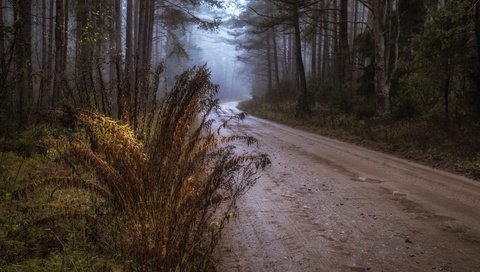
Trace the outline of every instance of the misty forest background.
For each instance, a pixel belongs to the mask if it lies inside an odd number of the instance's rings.
[[[251,151],[239,154],[233,151],[238,143],[255,144],[255,139],[244,135],[225,136],[218,132],[231,121],[242,119],[245,115],[211,118],[218,109],[218,100],[246,100],[239,107],[253,114],[394,153],[480,179],[480,3],[475,0],[255,0],[247,1],[196,0],[0,0],[0,228],[0,266],[9,271],[68,271],[77,267],[87,270],[109,271],[121,269],[144,271],[213,269],[214,263],[210,257],[224,227],[234,212],[235,200],[255,182],[257,170],[269,165],[268,156]]]
[[[251,66],[253,100],[242,104],[241,108],[260,116],[311,130],[419,161],[475,178],[480,178],[479,150],[480,146],[480,6],[478,1],[421,0],[295,1],[252,1],[233,26],[233,34],[241,50],[238,58]]]

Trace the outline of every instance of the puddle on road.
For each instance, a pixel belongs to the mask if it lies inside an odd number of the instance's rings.
[[[364,177],[356,177],[351,179],[352,181],[361,182],[376,184],[384,183],[384,181],[376,179]]]

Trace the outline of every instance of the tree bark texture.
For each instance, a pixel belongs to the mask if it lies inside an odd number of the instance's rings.
[[[64,56],[66,46],[65,33],[66,32],[65,25],[65,0],[56,0],[55,29],[55,61],[54,78],[54,82],[52,98],[52,104],[54,107],[58,106],[61,99],[63,95],[62,86],[61,87],[64,77],[66,65],[66,56]]]
[[[386,44],[385,35],[386,30],[385,27],[386,7],[387,9],[386,1],[381,0],[379,1],[374,1],[373,8],[373,23],[374,45],[375,52],[374,69],[375,73],[374,77],[374,81],[376,100],[376,109],[377,115],[382,116],[388,113],[389,109],[389,91],[386,84],[386,67],[385,48]]]
[[[20,1],[14,1],[14,10],[16,23],[15,24],[15,37],[16,41],[15,52],[16,80],[17,106],[17,116],[19,124],[23,125],[27,123],[28,111],[33,97],[32,78],[32,69],[31,56],[32,52],[31,45],[31,41],[32,37],[31,32],[31,0],[22,0]]]
[[[310,114],[310,110],[308,100],[308,92],[306,82],[306,77],[302,54],[302,48],[300,26],[299,13],[298,6],[295,5],[295,7],[293,10],[293,21],[295,45],[295,55],[297,68],[297,72],[299,95],[297,105],[296,116],[301,117],[307,116]]]

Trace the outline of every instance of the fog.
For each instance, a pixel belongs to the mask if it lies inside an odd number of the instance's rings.
[[[237,52],[234,45],[232,45],[230,41],[232,38],[223,27],[215,32],[199,31],[194,34],[194,38],[198,43],[198,45],[201,49],[198,62],[207,64],[212,73],[212,80],[220,86],[219,98],[223,100],[243,100],[250,97],[251,87],[251,81],[247,72],[247,68],[241,61],[237,60]]]
[[[252,83],[248,66],[237,58],[240,52],[236,49],[234,38],[229,31],[228,21],[239,15],[246,1],[232,1],[225,9],[214,10],[210,9],[201,11],[203,18],[211,19],[215,17],[220,18],[222,22],[216,30],[204,30],[192,25],[182,39],[188,55],[185,59],[171,57],[167,62],[167,69],[175,69],[170,73],[178,74],[185,65],[189,66],[196,65],[198,66],[206,64],[210,70],[212,75],[212,81],[220,86],[218,97],[221,101],[245,100],[251,98]],[[179,68],[172,68],[175,66]]]

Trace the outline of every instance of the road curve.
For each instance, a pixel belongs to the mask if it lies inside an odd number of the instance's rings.
[[[259,151],[268,153],[272,160],[272,166],[262,173],[258,182],[238,203],[239,209],[238,216],[232,220],[225,230],[220,243],[215,252],[215,259],[218,271],[480,271],[480,182],[357,146],[257,118],[249,116],[243,121],[233,125],[231,129],[236,133],[243,133],[256,137],[259,141]],[[234,104],[227,104],[222,107],[227,111],[238,112]]]

